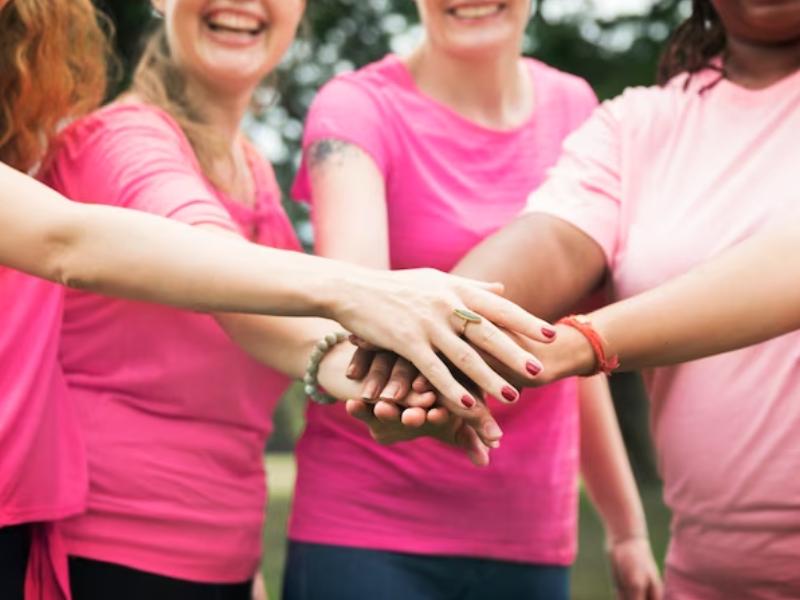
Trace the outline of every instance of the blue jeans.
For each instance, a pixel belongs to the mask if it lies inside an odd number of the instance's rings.
[[[561,566],[527,564],[485,559],[442,556],[431,556],[297,542],[289,542],[282,600],[567,600],[569,595],[569,568]]]

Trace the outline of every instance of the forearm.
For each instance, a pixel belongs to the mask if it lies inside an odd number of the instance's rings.
[[[469,277],[500,282],[505,285],[505,296],[533,314],[551,320],[564,315],[599,285],[605,271],[605,260],[599,247],[589,238],[574,227],[561,220],[541,214],[530,214],[519,218],[476,246],[455,268],[454,273]]]
[[[363,277],[361,269],[302,254],[269,249],[214,235],[174,222],[135,211],[71,203],[45,186],[0,164],[3,187],[0,191],[0,220],[4,233],[0,246],[1,264],[77,288],[198,310],[251,312],[292,315],[330,315],[333,298],[343,279]]]
[[[796,259],[800,246],[800,221],[796,219],[781,226],[762,233],[676,279],[648,292],[604,308],[591,315],[592,322],[608,343],[610,351],[619,354],[622,368],[629,370],[687,361],[761,342],[800,327],[800,261]]]
[[[612,401],[605,375],[579,380],[580,424],[581,431],[580,446],[582,475],[586,489],[603,521],[610,544],[631,538],[646,535],[647,529],[644,512],[613,409]]]

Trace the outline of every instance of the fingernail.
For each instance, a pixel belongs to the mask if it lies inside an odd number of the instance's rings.
[[[519,397],[518,391],[513,388],[509,386],[504,386],[501,391],[503,397],[509,402],[516,402]]]
[[[503,433],[499,426],[493,422],[489,422],[484,427],[484,433],[486,437],[491,438],[495,441],[501,437],[502,437]]]
[[[377,384],[370,382],[364,389],[362,392],[362,398],[366,400],[374,400],[377,393]]]
[[[531,360],[528,360],[525,366],[526,370],[531,376],[535,376],[539,374],[542,369],[541,365]]]
[[[476,403],[475,399],[468,395],[464,395],[461,399],[461,402],[463,406],[469,409],[473,408],[474,407]]]
[[[399,390],[398,384],[394,383],[389,383],[384,389],[379,396],[383,399],[390,400],[396,400],[395,395],[396,396]]]
[[[488,444],[491,449],[498,449],[500,446],[500,442],[498,441],[493,441]]]
[[[551,339],[555,338],[556,334],[556,330],[550,327],[543,327],[541,331],[542,331],[542,333],[546,338]]]

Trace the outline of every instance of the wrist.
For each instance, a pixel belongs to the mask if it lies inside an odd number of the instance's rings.
[[[553,366],[547,365],[547,374],[554,379],[559,379],[567,377],[588,375],[593,371],[596,359],[593,348],[587,339],[578,331],[571,327],[563,325],[556,325],[557,334],[556,340],[552,345],[557,354],[552,362]]]

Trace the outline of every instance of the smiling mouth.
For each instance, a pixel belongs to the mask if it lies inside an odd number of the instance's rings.
[[[230,33],[245,35],[256,37],[267,29],[267,22],[254,16],[232,11],[226,11],[220,10],[205,16],[204,20],[209,29],[215,32]]]
[[[466,20],[482,19],[496,15],[504,11],[507,7],[505,3],[494,3],[490,4],[470,5],[457,6],[447,9],[447,13],[459,19]]]

